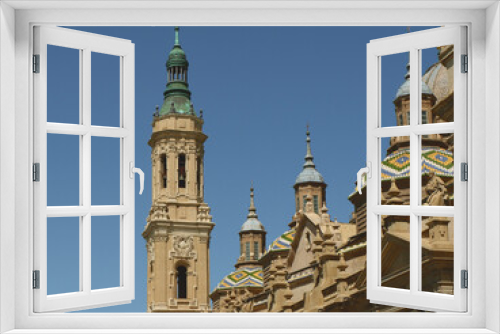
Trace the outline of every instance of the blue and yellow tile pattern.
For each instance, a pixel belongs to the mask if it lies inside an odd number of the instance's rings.
[[[454,165],[453,153],[449,151],[439,148],[427,147],[422,150],[422,173],[427,173],[434,172],[439,176],[446,176],[453,177]],[[389,179],[409,176],[410,170],[410,149],[402,149],[404,150],[399,150],[389,155],[383,160],[381,173],[382,179]]]
[[[218,285],[217,284],[216,290],[223,289],[237,288],[256,287],[263,287],[263,272],[261,268],[256,268],[242,267],[236,271],[224,277]]]
[[[293,229],[284,233],[279,237],[269,246],[268,251],[272,251],[290,249],[292,243],[294,239],[296,231]]]

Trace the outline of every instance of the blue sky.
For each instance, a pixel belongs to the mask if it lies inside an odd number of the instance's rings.
[[[343,223],[348,221],[353,208],[347,197],[353,191],[357,170],[364,166],[366,153],[366,45],[370,40],[405,33],[407,27],[180,27],[180,41],[190,63],[189,82],[195,109],[204,109],[204,131],[209,137],[205,145],[205,201],[210,205],[216,226],[213,231],[210,251],[211,289],[227,274],[232,271],[239,252],[238,232],[248,213],[250,182],[254,181],[257,212],[267,231],[267,245],[286,230],[294,212],[294,194],[292,186],[304,162],[306,124],[310,124],[313,151],[316,165],[328,184],[327,203],[331,215]],[[147,143],[151,133],[152,116],[156,105],[161,105],[166,82],[165,62],[174,40],[173,27],[79,27],[74,29],[127,39],[136,44],[136,165],[145,172],[145,187],[143,196],[136,195],[136,298],[131,304],[93,310],[111,312],[144,312],[146,308],[146,255],[145,242],[141,235],[151,203],[151,151]],[[76,291],[78,287],[78,220],[74,218],[50,218],[49,223],[49,293]],[[48,121],[78,122],[78,51],[49,47],[49,84]],[[76,205],[78,201],[78,138],[64,135],[49,135],[48,144],[49,205]],[[92,226],[92,288],[117,286],[119,252],[118,217],[96,218]],[[92,124],[118,126],[118,59],[112,56],[96,54],[92,56]],[[119,192],[117,140],[105,138],[94,138],[92,144],[92,204],[118,204]],[[383,125],[395,125],[393,100],[398,87],[403,84],[408,54],[399,54],[383,60],[382,89]],[[425,53],[424,68],[436,61],[436,49]]]

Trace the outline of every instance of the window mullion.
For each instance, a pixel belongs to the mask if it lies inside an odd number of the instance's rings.
[[[91,287],[91,216],[89,211],[80,219],[83,225],[81,228],[80,243],[81,255],[80,276],[83,281],[83,291],[90,293]],[[81,83],[82,119],[83,126],[87,127],[91,127],[91,52],[88,48],[83,50]],[[80,162],[82,173],[81,177],[82,191],[83,196],[82,201],[83,207],[91,208],[91,134],[88,132],[82,136],[81,158]]]
[[[419,205],[420,173],[420,149],[419,136],[414,132],[414,128],[418,125],[418,121],[420,116],[420,84],[419,75],[420,71],[419,60],[419,51],[413,47],[410,51],[410,126],[411,130],[410,137],[410,207],[414,208]],[[419,252],[421,232],[419,230],[419,217],[410,209],[410,290],[413,294],[418,291],[418,285],[421,269],[419,266]]]

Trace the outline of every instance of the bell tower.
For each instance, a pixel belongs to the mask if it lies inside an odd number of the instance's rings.
[[[179,28],[175,27],[175,43],[167,59],[167,83],[162,107],[156,109],[152,123],[153,131],[148,143],[152,149],[152,205],[145,228],[142,234],[146,241],[147,253],[147,312],[204,312],[209,310],[209,253],[210,233],[214,226],[208,205],[204,201],[204,172],[204,143],[207,137],[203,132],[203,116],[202,111],[197,115],[192,104],[188,81],[188,63],[185,53],[179,44]]]

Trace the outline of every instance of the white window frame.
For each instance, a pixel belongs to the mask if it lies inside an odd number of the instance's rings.
[[[34,249],[33,268],[39,272],[39,288],[34,290],[34,312],[70,311],[128,303],[134,299],[135,281],[134,261],[135,257],[135,188],[134,175],[135,143],[134,44],[126,40],[77,31],[58,27],[36,26],[34,30],[34,53],[39,56],[39,73],[33,74],[34,92],[34,162],[39,164],[39,181],[33,184],[34,200]],[[47,283],[47,222],[49,217],[79,217],[79,291],[75,292],[48,295]],[[48,122],[47,112],[48,44],[78,50],[79,60],[80,124],[71,124]],[[47,134],[61,134],[79,136],[79,164],[80,204],[75,206],[47,206]],[[120,242],[120,286],[102,289],[92,289],[91,229],[93,216],[113,216],[120,216],[119,238]],[[119,127],[113,127],[92,125],[91,95],[92,51],[118,57],[120,62],[119,83],[120,94],[119,101]],[[105,137],[119,139],[119,151],[120,161],[115,172],[120,174],[120,205],[92,205],[91,194],[91,161],[92,139]]]
[[[190,2],[108,1],[51,2],[42,0],[37,2],[11,0],[0,2],[0,156],[0,320],[0,332],[25,333],[59,332],[72,333],[85,328],[87,333],[122,332],[133,333],[174,332],[180,328],[195,332],[238,332],[278,332],[323,332],[378,333],[500,333],[500,288],[498,283],[500,278],[500,231],[498,222],[500,218],[500,137],[499,133],[500,85],[500,11],[497,1],[423,1],[385,2],[341,1],[323,2],[307,1],[235,2],[224,4],[214,1],[199,3]],[[336,314],[221,314],[199,315],[89,314],[32,314],[30,246],[33,240],[29,235],[34,214],[30,211],[32,186],[30,179],[32,148],[32,110],[30,73],[32,32],[33,24],[82,25],[300,25],[431,25],[464,24],[469,27],[470,57],[468,132],[472,134],[469,143],[469,220],[474,229],[469,228],[469,308],[467,313],[405,314],[342,313]],[[490,261],[485,267],[486,250]]]
[[[461,288],[461,270],[467,270],[467,238],[466,234],[467,202],[467,182],[461,180],[460,163],[467,163],[467,131],[466,127],[467,103],[467,73],[461,73],[461,55],[466,55],[466,26],[451,26],[431,29],[371,41],[367,47],[367,161],[371,169],[367,183],[367,298],[374,303],[420,309],[430,311],[455,311],[462,312],[467,309],[467,290]],[[422,102],[421,82],[422,82],[421,50],[439,47],[446,45],[454,45],[454,122],[434,124],[422,124],[421,110]],[[421,256],[422,242],[422,220],[424,216],[454,217],[454,275],[453,279],[454,295],[426,292],[422,291],[422,260]],[[454,133],[454,170],[454,206],[422,206],[421,188],[422,135]],[[399,289],[382,286],[381,224],[383,215],[401,215],[409,217],[410,227],[410,262],[409,289]],[[410,54],[410,124],[405,126],[383,127],[382,120],[381,81],[384,71],[382,64],[383,57],[395,54]],[[381,164],[385,156],[382,150],[382,138],[390,138],[398,136],[406,136],[410,138],[410,205],[381,205]]]

